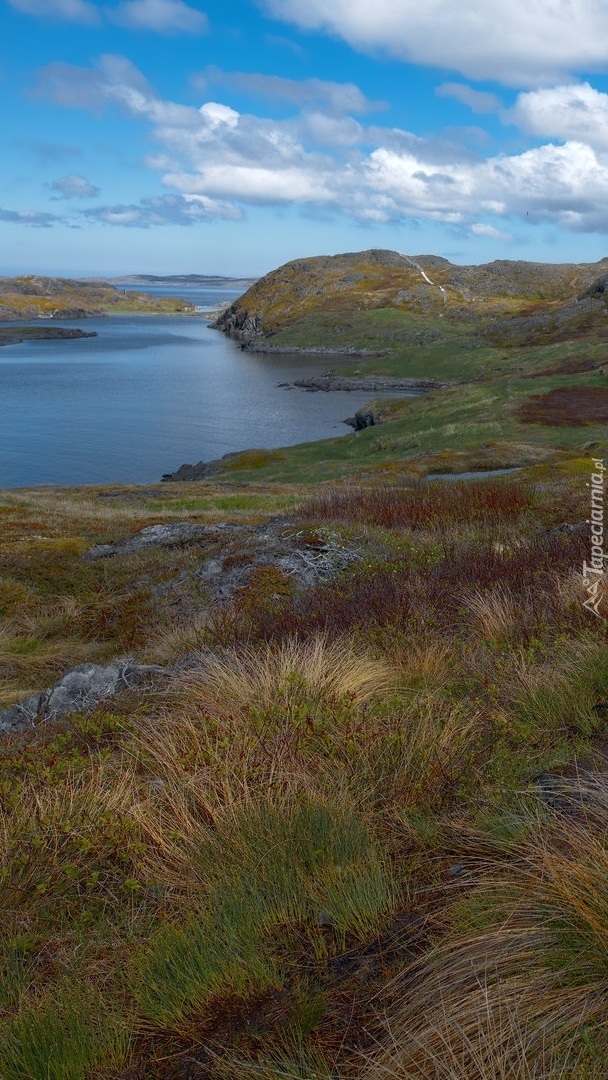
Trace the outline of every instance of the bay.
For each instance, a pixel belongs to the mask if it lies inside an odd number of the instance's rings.
[[[57,325],[97,331],[97,338],[33,341],[0,348],[0,487],[154,482],[183,463],[217,458],[228,452],[251,448],[271,448],[340,435],[354,437],[342,421],[369,400],[370,394],[351,392],[314,393],[278,387],[278,383],[324,372],[331,362],[328,358],[249,353],[208,325],[205,316],[128,316],[57,321]],[[222,301],[232,301],[239,292],[216,287],[178,290],[160,286],[146,291],[182,296],[206,310]]]

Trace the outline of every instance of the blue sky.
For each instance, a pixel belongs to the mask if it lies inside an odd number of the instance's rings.
[[[0,186],[0,272],[66,274],[171,273],[188,272],[255,275],[300,256],[376,247],[443,255],[461,264],[502,258],[592,262],[608,254],[608,5],[581,0],[431,0],[208,0],[1,0],[0,97],[4,150]]]

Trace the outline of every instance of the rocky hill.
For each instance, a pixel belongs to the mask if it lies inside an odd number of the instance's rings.
[[[563,305],[573,304],[580,296],[603,303],[603,290],[598,292],[597,281],[606,277],[608,258],[594,264],[548,264],[500,260],[480,266],[457,266],[438,256],[407,256],[394,251],[372,249],[367,251],[303,259],[288,263],[263,277],[221,314],[215,325],[219,329],[245,341],[270,336],[312,314],[332,312],[341,313],[378,308],[388,308],[421,315],[442,314],[460,321],[487,316],[491,319],[552,313]]]
[[[11,321],[36,318],[80,318],[110,314],[194,312],[194,306],[177,298],[160,298],[137,292],[129,291],[98,282],[31,275],[19,277],[0,277],[0,320]]]

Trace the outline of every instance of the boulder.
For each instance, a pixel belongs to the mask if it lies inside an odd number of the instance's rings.
[[[222,523],[209,525],[186,522],[175,522],[173,523],[150,525],[126,540],[114,544],[98,545],[90,549],[83,556],[86,562],[118,555],[135,553],[151,547],[169,547],[191,543],[224,532],[241,528],[238,524]]]
[[[382,417],[372,409],[364,409],[356,412],[354,416],[343,421],[357,431],[383,423]]]
[[[113,696],[123,689],[133,689],[151,676],[169,674],[168,669],[153,665],[141,665],[131,659],[104,666],[93,664],[83,664],[66,673],[53,687],[31,697],[0,713],[0,732],[23,731],[44,720],[55,719],[71,713],[91,710],[103,700]]]

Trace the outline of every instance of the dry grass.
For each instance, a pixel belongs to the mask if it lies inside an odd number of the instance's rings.
[[[365,1074],[365,1080],[449,1077],[487,1078],[576,1075],[583,1060],[582,1076],[605,1076],[605,997],[608,987],[608,955],[605,936],[608,917],[608,857],[604,843],[608,822],[608,789],[605,779],[562,783],[559,809],[528,813],[525,839],[485,848],[485,855],[476,854],[473,837],[463,843],[470,894],[452,906],[452,929],[431,955],[405,971],[396,988],[386,1047]]]
[[[421,528],[374,525],[369,517],[409,502],[410,492],[366,494],[358,504],[357,533],[378,547],[357,568],[315,589],[214,614],[192,580],[201,551],[155,551],[87,564],[80,554],[94,539],[117,537],[166,516],[132,493],[115,500],[125,516],[113,527],[114,501],[87,494],[9,493],[11,540],[6,548],[5,611],[0,658],[13,683],[38,689],[57,666],[125,654],[177,664],[175,680],[0,746],[0,898],[5,916],[0,941],[0,1075],[49,1080],[48,1045],[57,1046],[56,1076],[117,1077],[116,1055],[88,1019],[90,1007],[120,1012],[118,1051],[132,1038],[132,1080],[173,1080],[190,1056],[206,1055],[210,1080],[244,1076],[483,1079],[602,1078],[607,1072],[601,1010],[608,987],[608,866],[604,852],[608,807],[602,784],[566,797],[550,782],[545,806],[518,794],[536,775],[564,771],[580,753],[597,762],[608,693],[608,667],[601,623],[583,609],[577,575],[587,539],[541,533],[579,505],[558,483],[550,492],[508,493],[499,527],[487,523],[487,496],[475,495],[461,521],[441,516],[455,490],[420,495]],[[180,517],[208,515],[199,491],[185,498],[174,487],[164,510],[181,501]],[[236,514],[256,514],[249,494],[230,493]],[[218,517],[232,513],[215,493]],[[333,526],[352,542],[353,525]]]
[[[499,585],[485,590],[476,590],[464,598],[464,606],[471,614],[471,628],[474,632],[489,640],[495,640],[508,638],[521,619],[521,609],[507,585]]]
[[[383,660],[346,641],[330,641],[321,634],[307,641],[294,638],[256,648],[236,647],[203,659],[200,670],[180,681],[180,693],[185,705],[205,710],[216,719],[254,708],[263,709],[273,706],[291,710],[300,687],[307,695],[326,702],[339,702],[346,699],[355,707],[396,688],[399,681],[397,673]]]

